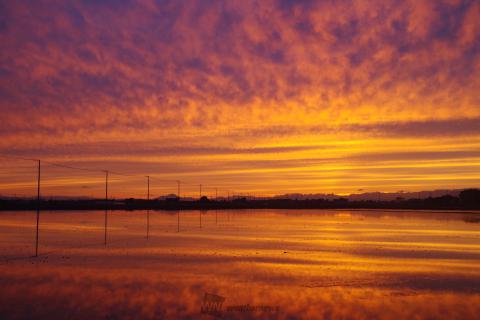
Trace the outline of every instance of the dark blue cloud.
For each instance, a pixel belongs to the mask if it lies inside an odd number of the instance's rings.
[[[429,104],[438,100],[445,105],[457,100],[464,104],[480,100],[471,93],[475,91],[476,66],[480,53],[480,41],[474,41],[458,50],[458,43],[467,14],[475,9],[475,1],[463,1],[458,6],[436,1],[431,23],[426,22],[428,36],[419,36],[409,29],[412,8],[400,0],[390,4],[364,2],[369,10],[357,12],[354,5],[347,1],[279,1],[270,3],[262,1],[157,1],[151,7],[140,1],[113,1],[79,1],[71,3],[32,3],[0,2],[1,60],[0,78],[3,92],[0,96],[1,109],[17,104],[19,110],[44,108],[46,114],[90,106],[107,106],[127,113],[135,108],[155,104],[161,113],[182,112],[194,104],[200,114],[219,105],[248,107],[252,101],[285,105],[292,101],[301,103],[306,96],[322,97],[310,104],[325,108],[340,99],[349,110],[365,104],[387,109],[390,102],[404,99],[398,88],[407,86],[416,97],[411,106],[406,104],[397,107],[416,108],[424,102]],[[426,51],[432,51],[432,60],[415,59]],[[435,52],[437,43],[446,43],[448,52]],[[378,53],[388,48],[391,52],[378,60]],[[199,124],[204,121],[188,120]],[[383,96],[390,96],[386,103]]]

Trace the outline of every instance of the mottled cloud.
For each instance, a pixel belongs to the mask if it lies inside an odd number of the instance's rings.
[[[161,143],[157,156],[163,156],[162,150],[170,150],[218,154],[230,148],[238,150],[269,150],[262,148],[295,147],[299,163],[309,145],[356,139],[430,139],[429,147],[443,145],[445,139],[472,139],[478,143],[480,118],[480,4],[473,0],[421,1],[178,1],[131,0],[127,1],[0,1],[0,109],[2,117],[0,150],[7,153],[40,150],[63,150],[64,146],[80,144],[77,155],[89,145],[101,142],[104,154],[133,156],[121,142],[145,145]],[[375,150],[377,143],[364,147]]]

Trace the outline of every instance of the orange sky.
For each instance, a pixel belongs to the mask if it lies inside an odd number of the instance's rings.
[[[269,195],[281,193],[341,193],[479,187],[480,177],[480,2],[473,1],[189,1],[112,1],[11,1],[0,4],[0,153],[42,159],[82,168],[105,169],[137,176],[112,176],[112,195],[117,196],[143,196],[145,187],[144,175],[156,176],[153,195],[176,191],[175,179],[185,181],[185,194],[197,195],[197,184],[202,183],[206,192],[215,190]],[[45,194],[102,195],[102,173],[70,170],[46,165],[44,169]],[[0,159],[0,194],[34,194],[34,162]]]

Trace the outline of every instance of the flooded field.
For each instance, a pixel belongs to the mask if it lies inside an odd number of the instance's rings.
[[[109,212],[105,231],[105,211],[79,212],[40,212],[39,257],[34,257],[36,212],[0,212],[0,319],[215,319],[477,319],[480,311],[480,213],[383,211],[307,210],[244,210],[240,211],[169,212],[123,211]]]

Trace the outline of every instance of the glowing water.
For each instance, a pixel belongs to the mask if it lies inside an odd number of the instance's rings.
[[[389,319],[410,318],[476,319],[480,308],[480,213],[384,211],[282,210],[247,210],[243,211],[175,212],[149,212],[149,239],[147,239],[147,211],[121,212],[108,212],[107,246],[104,246],[104,212],[42,212],[40,222],[40,257],[33,259],[35,240],[35,212],[0,212],[0,318],[81,318],[90,319],[145,318],[149,319],[208,318],[212,316],[200,313],[205,293],[211,293],[225,298],[220,310],[223,319],[357,318],[361,319],[382,318]]]

